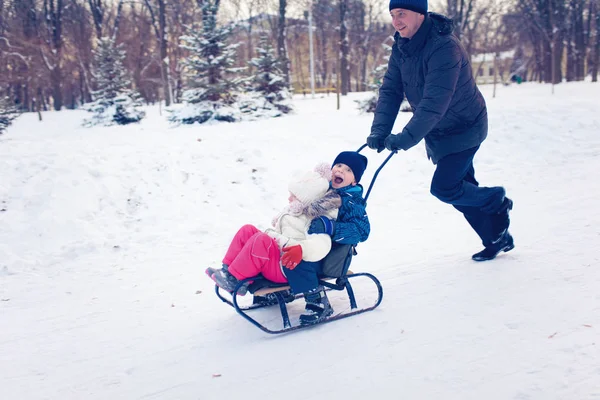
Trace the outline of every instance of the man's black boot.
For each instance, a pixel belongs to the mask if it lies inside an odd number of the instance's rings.
[[[475,261],[486,261],[494,259],[500,252],[508,252],[514,248],[514,242],[513,238],[508,231],[505,231],[497,242],[487,247],[483,250],[473,255],[472,258]]]

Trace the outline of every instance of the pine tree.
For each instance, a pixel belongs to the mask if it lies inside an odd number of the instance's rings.
[[[0,98],[0,133],[1,135],[5,129],[11,124],[14,119],[18,117],[19,113],[15,107],[10,104],[9,98]]]
[[[97,47],[94,52],[94,62],[95,78],[98,90],[93,93],[96,100],[84,107],[89,111],[94,113],[92,118],[84,122],[85,125],[90,126],[101,124],[107,126],[117,123],[122,125],[140,121],[144,117],[145,113],[139,110],[139,95],[131,89],[131,82],[123,64],[125,53],[122,49],[122,45],[116,45],[113,38],[103,37],[97,40]]]
[[[202,4],[202,25],[200,30],[189,28],[189,34],[180,38],[183,42],[181,47],[188,50],[190,54],[184,62],[188,75],[187,89],[183,94],[183,100],[187,103],[188,107],[174,111],[169,120],[190,124],[196,122],[203,123],[211,119],[233,122],[240,118],[234,107],[230,107],[236,102],[241,80],[234,75],[244,68],[234,68],[236,44],[228,44],[227,42],[233,30],[234,25],[218,26],[216,16],[219,3],[207,0]]]
[[[259,94],[278,110],[284,113],[289,113],[292,109],[290,102],[290,96],[289,89],[282,72],[279,61],[273,53],[274,49],[271,45],[267,35],[261,35],[257,52],[257,57],[252,59],[249,64],[255,67],[256,73],[251,79],[252,90]]]

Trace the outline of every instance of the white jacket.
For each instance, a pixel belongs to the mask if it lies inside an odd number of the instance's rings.
[[[276,240],[280,249],[291,246],[300,245],[302,248],[302,259],[305,261],[314,262],[323,259],[329,252],[331,248],[331,237],[326,234],[309,234],[307,233],[312,220],[320,216],[325,216],[334,220],[337,218],[339,208],[341,205],[341,200],[338,194],[333,191],[328,191],[324,197],[312,203],[302,210],[302,214],[296,215],[287,210],[278,216],[277,220],[273,229],[268,229],[264,232]]]

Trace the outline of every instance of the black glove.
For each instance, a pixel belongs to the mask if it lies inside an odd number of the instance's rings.
[[[367,138],[366,142],[368,147],[372,149],[377,150],[378,153],[384,150],[385,148],[385,137],[380,135],[374,134],[370,134]]]
[[[392,151],[405,150],[406,148],[406,139],[404,135],[402,134],[390,134],[385,140],[384,144],[386,149]]]
[[[308,230],[308,234],[314,234],[325,233],[331,236],[335,233],[335,222],[332,220],[324,216],[322,216],[312,220],[310,226]]]

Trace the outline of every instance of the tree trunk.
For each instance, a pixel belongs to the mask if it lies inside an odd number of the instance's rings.
[[[53,104],[55,110],[60,111],[63,105],[63,97],[61,85],[62,81],[62,72],[59,66],[57,64],[50,72],[51,86],[52,90]]]
[[[554,36],[550,37],[550,41],[545,40],[543,46],[544,50],[543,65],[543,80],[544,82],[556,84],[562,82],[562,67],[561,63],[562,59],[563,45],[560,35],[555,28]]]
[[[45,22],[49,31],[50,57],[51,66],[50,67],[50,80],[51,84],[54,109],[58,112],[63,106],[62,80],[63,76],[61,68],[63,39],[62,34],[62,17],[64,9],[63,0],[46,0],[44,4]]]
[[[6,26],[4,20],[4,0],[0,0],[0,36],[4,36],[4,33],[6,29]]]
[[[574,58],[574,76],[575,80],[580,81],[584,79],[585,75],[586,42],[584,28],[584,20],[585,0],[573,0],[573,11],[575,15],[571,23],[573,26],[573,36]]]
[[[102,38],[102,33],[104,14],[104,10],[102,0],[88,0],[88,2],[92,16],[96,33],[97,38],[100,39]]]
[[[247,60],[250,61],[254,56],[254,50],[252,42],[252,35],[253,23],[251,18],[249,18],[248,23],[248,27],[246,31],[247,33],[247,44],[246,42],[247,50]],[[252,71],[254,67],[250,64],[248,66],[250,74]]]
[[[324,85],[326,84],[328,76],[328,64],[327,57],[328,59],[327,44],[327,40],[328,36],[324,28],[320,30],[321,34],[317,36],[317,42],[320,46],[319,45],[320,61],[319,59],[320,68],[321,84]]]
[[[493,93],[492,97],[495,98],[496,96],[496,91],[498,72],[498,52],[494,52],[493,67]]]
[[[361,79],[360,91],[366,91],[367,89],[367,63],[368,53],[366,53],[361,61],[361,68],[360,81]]]
[[[340,14],[340,75],[341,95],[347,95],[350,90],[350,75],[348,58],[349,54],[349,49],[348,36],[346,22],[347,0],[339,0]]]
[[[120,24],[122,13],[122,8],[124,0],[119,0],[119,2],[117,6],[116,17],[115,15],[114,26],[112,35],[113,41],[114,39],[116,44]]]
[[[566,77],[566,81],[569,82],[576,80],[576,54],[575,56],[576,51],[574,47],[572,38],[574,37],[574,32],[572,28],[570,28],[567,34],[566,46],[567,50],[567,54]]]
[[[598,2],[599,0],[594,0],[595,16],[595,42],[592,60],[590,68],[592,77],[592,82],[598,82],[598,75],[600,60],[600,6]]]
[[[282,72],[284,76],[285,81],[289,86],[290,82],[289,60],[287,55],[286,40],[286,14],[287,0],[279,0],[279,12],[278,29],[277,42],[278,56],[282,68]]]
[[[360,43],[360,55],[357,64],[357,73],[356,75],[357,79],[360,83],[357,87],[357,91],[366,91],[367,79],[367,61],[369,57],[370,49],[369,43],[370,43],[372,29],[371,20],[369,22],[369,28],[366,30],[367,18],[367,12],[366,7],[362,2],[361,4],[360,13],[358,18],[359,22],[358,24],[361,35],[358,39]]]
[[[166,13],[165,0],[158,0],[159,12],[159,30],[160,60],[162,80],[165,97],[165,106],[169,106],[171,103],[172,94],[170,82],[169,65],[168,52],[167,54],[168,40],[166,30]]]
[[[553,67],[553,75],[552,83],[556,84],[561,83],[563,78],[562,69],[562,62],[564,46],[563,42],[561,37],[557,35],[554,42]]]

